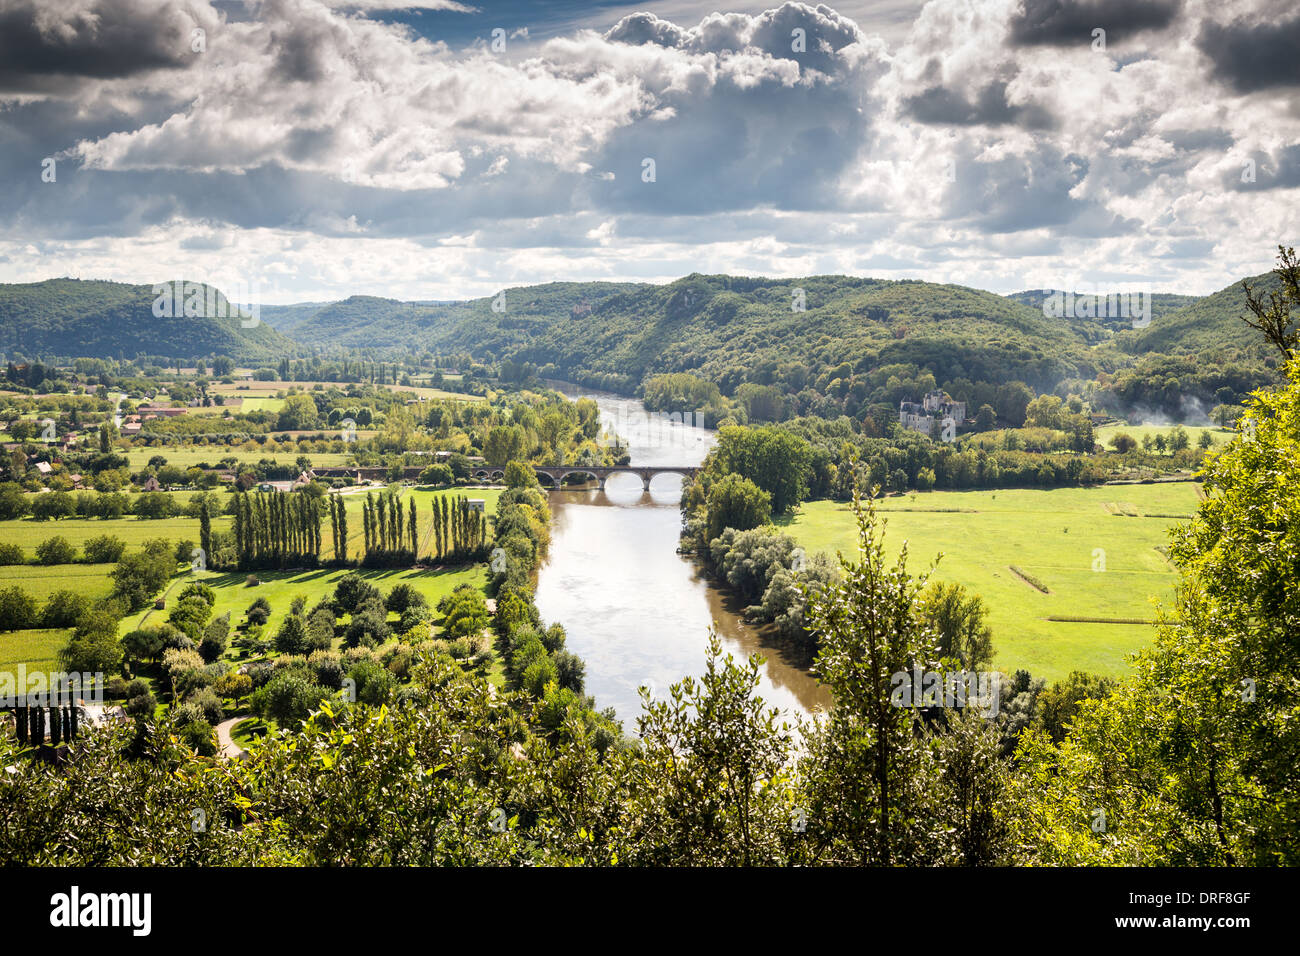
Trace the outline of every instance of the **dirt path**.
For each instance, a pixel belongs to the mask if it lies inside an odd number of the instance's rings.
[[[243,759],[248,752],[234,742],[231,734],[235,725],[250,718],[246,715],[241,715],[224,721],[217,725],[216,729],[220,754],[227,759]]]

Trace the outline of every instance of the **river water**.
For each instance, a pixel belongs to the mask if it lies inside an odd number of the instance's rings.
[[[725,652],[742,659],[757,652],[764,656],[759,694],[772,705],[792,714],[830,706],[830,694],[795,660],[743,619],[731,597],[711,586],[693,561],[676,553],[680,528],[681,481],[676,475],[657,475],[646,493],[636,475],[611,476],[605,490],[550,491],[549,501],[553,517],[549,555],[539,574],[536,603],[545,621],[564,624],[568,647],[586,662],[586,691],[595,696],[598,707],[613,706],[626,731],[634,734],[641,709],[638,686],[646,686],[657,698],[666,696],[669,686],[685,676],[703,674],[710,624],[717,628]],[[603,426],[621,436],[635,466],[698,466],[712,446],[716,433],[690,424],[647,414],[639,401],[565,388],[570,397],[588,396],[599,404]]]

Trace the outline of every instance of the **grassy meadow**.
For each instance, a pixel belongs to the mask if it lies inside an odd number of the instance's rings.
[[[1003,670],[1025,669],[1051,682],[1077,669],[1114,676],[1127,670],[1126,656],[1149,642],[1154,629],[1148,624],[1065,621],[1050,618],[1130,619],[1155,620],[1155,598],[1169,600],[1177,574],[1160,549],[1167,545],[1169,529],[1190,517],[1197,505],[1199,484],[1182,482],[1044,490],[1032,489],[915,493],[877,501],[878,512],[886,519],[886,544],[895,550],[907,541],[910,572],[921,573],[940,551],[944,553],[935,573],[936,579],[961,583],[984,598],[993,635],[997,666]],[[822,501],[805,503],[785,528],[809,553],[841,551],[851,559],[857,555],[856,528],[848,503]],[[1045,594],[1014,570],[1013,566],[1048,589]]]
[[[1168,440],[1176,425],[1149,425],[1108,424],[1094,429],[1094,441],[1109,448],[1111,439],[1119,433],[1125,433],[1134,438],[1140,445],[1144,438],[1149,435],[1153,440],[1158,435],[1164,435]],[[1184,425],[1183,428],[1188,435],[1191,447],[1196,447],[1201,435],[1207,432],[1211,437],[1215,447],[1227,444],[1238,434],[1235,430],[1221,428],[1217,426],[1200,426]]]

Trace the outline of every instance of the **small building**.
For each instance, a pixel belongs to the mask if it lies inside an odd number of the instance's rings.
[[[472,511],[476,511],[481,513],[485,511],[485,500],[483,499],[472,498],[467,500],[467,506]]]
[[[35,467],[38,472],[43,475],[47,475],[51,473],[52,469],[51,465],[47,462],[41,461],[35,462]]]
[[[160,484],[155,476],[150,476],[145,482],[142,487],[142,491],[149,492],[154,492],[161,491],[162,489]]]

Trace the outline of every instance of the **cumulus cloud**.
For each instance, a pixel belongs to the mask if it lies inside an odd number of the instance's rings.
[[[154,266],[217,261],[272,270],[304,298],[361,291],[424,298],[485,293],[502,284],[565,278],[668,278],[688,271],[851,272],[1031,288],[1028,277],[1066,268],[1108,276],[1133,271],[1206,292],[1243,271],[1258,271],[1276,240],[1294,241],[1297,207],[1285,191],[1300,188],[1300,118],[1292,58],[1297,20],[1281,0],[930,0],[888,44],[874,31],[867,5],[853,18],[827,4],[782,3],[762,12],[635,13],[580,28],[554,26],[545,4],[513,6],[508,17],[441,0],[268,0],[240,9],[148,0],[0,0],[0,224],[0,279],[35,278],[74,263],[83,273],[144,279]],[[466,25],[456,43],[399,11],[419,7]],[[509,32],[506,50],[494,49],[487,37],[498,24]],[[57,161],[57,182],[39,178],[45,159]],[[205,30],[204,50],[192,52],[193,29]],[[1094,26],[1108,31],[1103,49],[1090,42]]]

